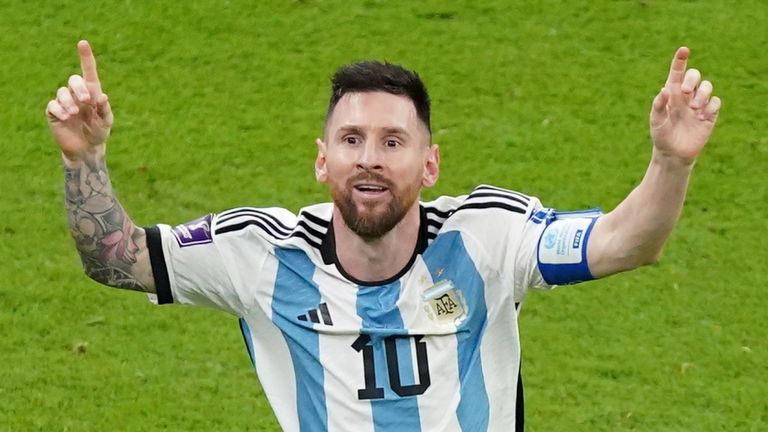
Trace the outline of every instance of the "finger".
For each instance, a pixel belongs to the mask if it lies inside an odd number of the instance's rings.
[[[108,100],[108,96],[106,94],[102,93],[97,100],[97,104],[96,107],[98,116],[104,120],[106,127],[111,127],[114,119],[112,112],[111,107]]]
[[[699,114],[699,118],[703,120],[715,121],[718,117],[721,106],[721,101],[719,97],[716,96],[711,98],[709,102]]]
[[[701,80],[701,75],[700,71],[694,68],[690,68],[685,72],[684,79],[681,88],[682,92],[686,94],[691,94],[695,91]]]
[[[46,115],[49,121],[66,121],[70,116],[68,112],[59,104],[57,100],[50,100],[46,108]]]
[[[652,128],[658,127],[664,124],[669,117],[669,113],[667,109],[667,105],[671,97],[670,90],[663,86],[654,99],[651,105],[651,110],[650,123]]]
[[[90,94],[84,80],[81,76],[77,75],[71,75],[68,81],[68,84],[70,91],[75,97],[78,103],[83,104],[89,103],[91,100]]]
[[[77,114],[79,111],[77,104],[75,101],[69,88],[65,87],[60,87],[57,92],[57,97],[56,99],[59,105],[64,109],[71,115]]]
[[[653,110],[657,112],[665,112],[667,109],[667,102],[669,98],[669,92],[666,88],[662,88],[653,100]]]
[[[700,83],[693,97],[689,104],[691,108],[697,109],[705,106],[709,100],[713,90],[713,87],[710,81],[705,80]]]
[[[662,88],[653,101],[652,105],[654,112],[659,113],[665,113],[667,105],[669,98],[669,92],[666,88]]]
[[[82,73],[85,81],[91,91],[95,90],[97,94],[93,95],[94,97],[101,93],[101,89],[97,69],[95,57],[89,43],[82,39],[77,45],[80,57]]]
[[[680,47],[676,52],[671,64],[670,71],[667,80],[667,84],[682,84],[690,51],[687,47]]]

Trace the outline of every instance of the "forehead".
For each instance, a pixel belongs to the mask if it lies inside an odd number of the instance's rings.
[[[328,122],[328,131],[332,132],[346,126],[352,126],[370,129],[390,128],[395,127],[407,130],[416,130],[419,126],[419,121],[414,104],[408,97],[382,92],[356,92],[345,94],[338,102],[332,112]]]

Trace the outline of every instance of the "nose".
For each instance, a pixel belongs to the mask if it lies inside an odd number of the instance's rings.
[[[358,155],[358,159],[357,164],[359,168],[366,170],[380,170],[382,167],[381,155],[378,147],[372,142],[368,140],[362,147]]]

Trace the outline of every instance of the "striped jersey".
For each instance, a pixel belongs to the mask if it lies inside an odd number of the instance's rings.
[[[287,431],[522,431],[523,407],[517,315],[527,290],[591,279],[586,263],[586,245],[597,215],[592,213],[564,214],[542,207],[538,199],[511,191],[483,185],[466,195],[420,203],[421,221],[417,245],[407,266],[390,279],[372,283],[354,279],[338,264],[331,220],[334,204],[326,203],[306,207],[296,215],[283,208],[237,208],[177,226],[157,225],[146,230],[157,292],[154,302],[205,305],[239,316],[246,348],[267,397],[282,428]]]

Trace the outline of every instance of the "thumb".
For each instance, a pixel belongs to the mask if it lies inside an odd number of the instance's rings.
[[[667,105],[670,99],[670,91],[663,86],[659,93],[657,94],[652,103],[652,107],[650,117],[650,122],[652,127],[658,126],[664,123],[668,116]]]
[[[114,119],[110,104],[109,105],[108,97],[104,92],[98,96],[96,103],[96,108],[98,116],[102,119],[107,127],[111,127]]]

